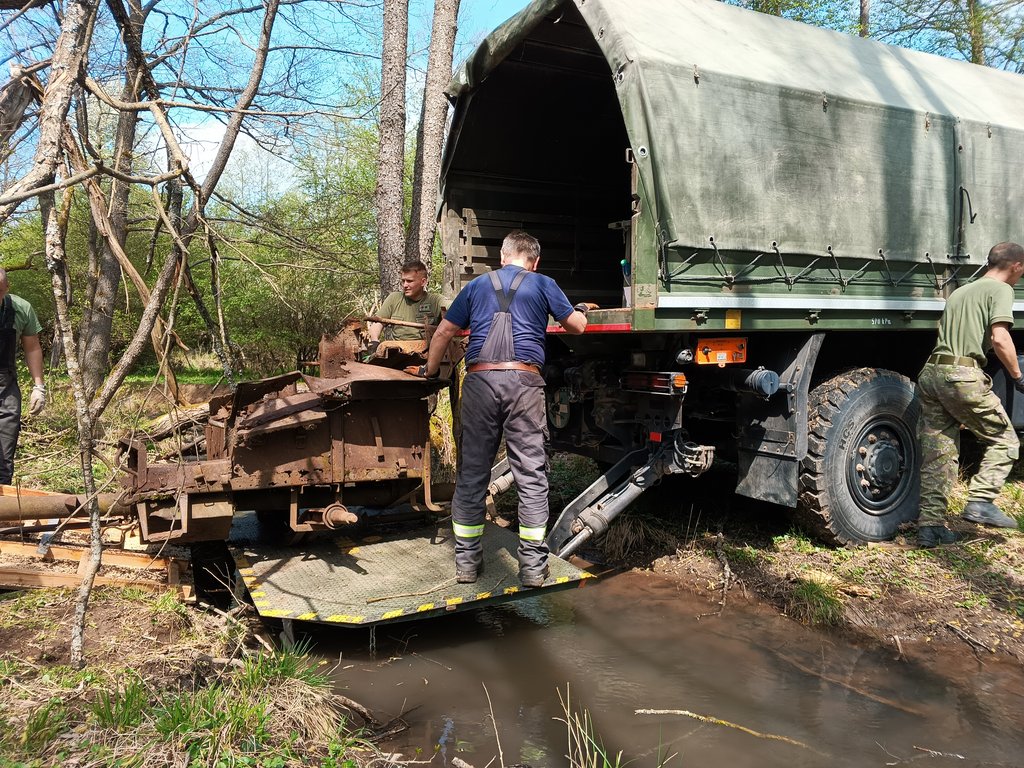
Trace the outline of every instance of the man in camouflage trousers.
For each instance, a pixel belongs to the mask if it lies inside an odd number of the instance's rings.
[[[917,390],[923,409],[918,433],[922,449],[921,498],[918,532],[918,546],[929,547],[956,542],[957,536],[945,526],[948,494],[957,478],[959,451],[959,430],[962,425],[971,431],[985,448],[978,473],[971,480],[963,518],[973,523],[1015,529],[1018,521],[1004,513],[993,503],[1019,454],[1019,440],[1004,407],[991,386],[991,380],[983,370],[988,349],[992,349],[1009,374],[1018,392],[1024,393],[1024,379],[1009,329],[1013,324],[1014,286],[1024,273],[1024,247],[1008,242],[993,246],[988,257],[988,268],[983,277],[955,290],[948,299],[940,323],[937,343],[918,377]]]

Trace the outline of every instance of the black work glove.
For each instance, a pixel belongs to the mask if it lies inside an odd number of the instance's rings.
[[[1013,380],[1014,386],[1017,392],[1024,393],[1024,372],[1019,378]]]
[[[370,340],[367,344],[366,352],[367,356],[374,356],[380,344],[380,340]]]
[[[416,376],[430,380],[434,380],[439,378],[439,370],[432,376],[427,376],[427,368],[425,364],[418,366],[411,366],[404,369],[406,372]]]
[[[586,302],[580,302],[573,306],[574,311],[578,311],[586,315],[590,309],[590,305]]]

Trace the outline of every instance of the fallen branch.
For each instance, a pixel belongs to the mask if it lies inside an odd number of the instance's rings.
[[[396,594],[365,599],[367,604],[394,599],[409,597],[414,597],[423,596],[437,591],[454,582],[455,578],[449,578],[435,586],[422,591]]]
[[[805,743],[781,735],[759,732],[741,725],[710,716],[702,715],[685,710],[643,709],[637,709],[634,714],[643,715],[679,715],[691,718],[703,722],[731,728],[762,739],[779,741],[806,749],[822,756],[827,756]]]
[[[837,685],[868,699],[901,711],[918,716],[924,716],[923,712],[895,701],[857,687],[838,679],[821,673],[793,659],[778,651],[774,651],[775,655],[801,671],[832,684]]]
[[[966,642],[976,650],[983,650],[991,654],[995,653],[995,649],[983,643],[952,623],[946,622],[945,626],[960,638]]]
[[[722,595],[718,610],[710,613],[703,613],[698,616],[698,620],[705,617],[721,615],[724,610],[726,603],[728,590],[730,586],[732,576],[729,564],[723,550],[723,533],[717,532],[715,540],[715,548],[716,556],[722,567],[723,572]]]

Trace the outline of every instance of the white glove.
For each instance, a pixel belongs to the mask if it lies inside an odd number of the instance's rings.
[[[32,389],[30,397],[30,414],[33,416],[40,414],[46,405],[46,390],[44,385],[39,384],[35,384]]]

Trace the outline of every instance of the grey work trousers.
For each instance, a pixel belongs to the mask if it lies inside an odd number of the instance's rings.
[[[16,374],[0,372],[0,484],[10,484],[13,478],[14,468],[14,461],[21,425],[22,396],[17,380]]]
[[[453,521],[456,525],[456,569],[467,571],[476,571],[482,562],[483,550],[480,535],[460,536],[457,528],[483,528],[486,493],[502,434],[505,439],[507,456],[518,489],[520,538],[518,554],[521,576],[534,576],[542,573],[547,563],[548,550],[543,534],[548,521],[548,484],[546,446],[547,427],[542,376],[534,373],[515,370],[494,370],[467,374],[462,387],[462,435],[460,449],[460,463],[452,506]]]

